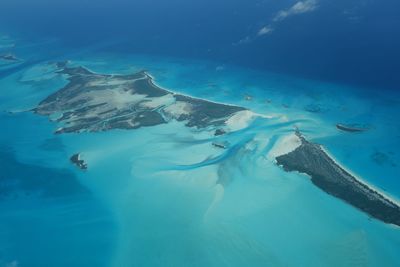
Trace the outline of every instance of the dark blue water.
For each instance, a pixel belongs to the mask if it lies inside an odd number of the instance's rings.
[[[399,89],[400,77],[397,72],[400,67],[400,16],[399,18],[400,4],[397,0],[370,1],[358,0],[346,1],[320,0],[315,2],[315,10],[291,16],[276,24],[272,20],[280,10],[287,10],[297,1],[263,1],[259,0],[243,1],[210,0],[194,1],[174,0],[170,1],[154,0],[149,1],[139,0],[134,1],[120,0],[51,1],[3,0],[0,5],[0,29],[25,38],[55,37],[64,45],[81,49],[85,46],[107,41],[109,45],[101,49],[112,51],[124,51],[142,54],[145,53],[197,59],[210,59],[224,63],[230,63],[305,77],[378,88]],[[273,24],[274,32],[265,36],[257,36],[257,33],[263,26]],[[239,41],[247,38],[251,41],[238,45]]]
[[[48,134],[39,127],[44,126],[49,131],[52,127],[44,120],[36,120],[28,114],[8,115],[1,112],[0,157],[0,266],[94,266],[107,266],[113,250],[112,247],[115,241],[115,226],[108,210],[96,200],[90,190],[80,182],[73,168],[69,168],[68,157],[61,161],[59,156],[65,154],[65,147],[60,139]],[[41,158],[39,150],[46,156]]]

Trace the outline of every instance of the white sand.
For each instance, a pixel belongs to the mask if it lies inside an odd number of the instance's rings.
[[[115,108],[120,109],[126,108],[128,106],[136,104],[144,99],[148,96],[139,94],[135,94],[131,92],[121,89],[119,90],[109,90],[91,91],[85,94],[81,94],[81,98],[89,97],[87,98],[91,99],[87,105],[101,104],[99,103],[106,103]]]
[[[363,184],[369,188],[377,192],[391,202],[392,202],[397,205],[400,206],[400,200],[399,200],[392,196],[384,192],[382,192],[382,189],[380,189],[374,186],[367,182],[359,176],[350,171],[331,154],[325,148],[321,146],[321,148],[335,163],[343,169],[350,174],[355,178],[362,184]]]
[[[121,79],[114,77],[106,77],[102,79],[97,79],[94,81],[88,83],[87,85],[90,86],[118,86],[125,85],[129,86],[134,82],[138,80],[141,80],[146,79],[146,76],[144,76],[140,78],[127,80],[128,79],[122,78]]]
[[[173,95],[172,94],[169,94],[159,97],[146,98],[146,100],[140,104],[142,107],[149,108],[154,109],[152,108],[157,108],[163,106],[167,106],[173,104],[175,101],[175,99]]]
[[[255,113],[248,110],[243,110],[245,111],[240,111],[236,113],[232,116],[226,121],[227,128],[231,131],[236,131],[247,127],[254,119],[257,115]]]
[[[293,133],[294,134],[287,135],[279,139],[273,147],[269,152],[267,156],[267,158],[271,160],[275,160],[275,158],[279,156],[284,155],[293,151],[302,144],[300,138]]]
[[[172,116],[172,117],[177,118],[181,115],[188,115],[191,113],[192,109],[192,108],[191,104],[181,101],[176,101],[176,102],[171,105],[170,105],[163,110]]]
[[[168,89],[162,86],[157,83],[155,77],[154,77],[150,74],[146,72],[146,75],[151,78],[153,84],[159,88],[163,89],[175,94],[179,94],[180,95],[189,97],[195,99],[200,99],[211,103],[220,104],[233,107],[240,107],[237,105],[235,105],[227,103],[222,102],[214,101],[208,99],[204,99],[199,97],[195,97],[191,95],[182,93]]]

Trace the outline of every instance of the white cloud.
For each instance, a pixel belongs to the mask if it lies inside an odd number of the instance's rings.
[[[232,44],[233,45],[235,46],[247,44],[252,42],[253,39],[249,36],[247,36],[242,39]]]
[[[300,1],[296,2],[293,6],[287,9],[279,11],[277,15],[274,17],[273,21],[278,22],[276,21],[281,21],[287,18],[288,17],[299,14],[307,13],[313,11],[317,8],[318,1],[316,0],[303,0],[305,1]]]
[[[269,34],[273,31],[273,28],[270,26],[268,25],[263,27],[258,31],[257,35],[260,36],[264,35]]]
[[[253,35],[247,36],[236,42],[231,44],[234,46],[248,44],[256,40],[262,36],[271,34],[279,24],[282,21],[289,17],[314,11],[318,8],[318,0],[300,0],[290,7],[285,9],[280,10],[268,25],[266,25],[261,28],[255,33]]]

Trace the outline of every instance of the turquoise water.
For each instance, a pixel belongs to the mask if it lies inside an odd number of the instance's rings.
[[[181,93],[216,101],[244,106],[257,113],[273,117],[256,119],[246,128],[216,139],[211,132],[192,130],[177,122],[130,131],[116,130],[100,133],[53,135],[57,125],[29,112],[1,113],[0,149],[1,167],[0,177],[4,182],[0,188],[0,266],[124,266],[399,266],[400,229],[372,219],[343,202],[326,194],[312,184],[307,176],[296,173],[285,173],[268,158],[268,153],[281,138],[293,132],[294,125],[298,126],[307,137],[324,145],[343,165],[368,182],[396,198],[400,198],[399,173],[400,124],[396,119],[400,113],[400,95],[395,92],[387,93],[309,80],[213,62],[151,56],[147,55],[106,54],[89,50],[54,58],[43,50],[33,54],[43,44],[33,45],[25,44],[18,51],[21,57],[55,60],[70,59],[75,64],[81,64],[96,72],[109,73],[128,73],[145,69],[153,75],[158,85]],[[6,72],[13,65],[0,66],[0,110],[13,111],[29,110],[50,93],[62,87],[66,81],[46,67],[43,61]],[[352,134],[337,131],[334,125],[339,122],[364,124],[371,128],[366,133]],[[70,165],[69,156],[79,151],[90,167],[86,173]],[[227,150],[221,150],[210,145],[214,141],[227,141],[231,144]]]

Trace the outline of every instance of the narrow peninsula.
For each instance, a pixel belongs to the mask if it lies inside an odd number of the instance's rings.
[[[294,150],[284,155],[276,157],[277,164],[281,166],[287,171],[296,171],[309,175],[313,184],[329,194],[343,200],[353,206],[368,214],[372,217],[387,223],[400,226],[400,208],[397,204],[362,182],[356,178],[343,168],[336,163],[324,150],[320,145],[307,141],[297,130],[296,135],[301,139],[301,144]]]

